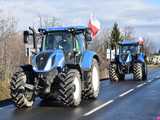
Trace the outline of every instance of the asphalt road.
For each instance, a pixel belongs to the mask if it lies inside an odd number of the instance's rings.
[[[10,105],[2,107],[0,107],[0,120],[156,120],[159,115],[160,117],[160,68],[156,68],[154,69],[150,69],[149,74],[148,80],[144,82],[140,81],[136,81],[132,80],[128,77],[127,76],[127,80],[117,83],[113,83],[108,80],[104,81],[101,82],[100,96],[99,96],[97,100],[83,101],[80,106],[75,108],[69,107],[65,107],[55,104],[57,103],[51,102],[46,102],[42,101],[39,99],[37,99],[33,107],[33,108],[22,110],[18,110],[13,106],[15,105]]]

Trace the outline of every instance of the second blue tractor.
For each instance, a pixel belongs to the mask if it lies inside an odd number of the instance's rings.
[[[129,40],[126,40],[119,42],[118,46],[119,46],[117,50],[115,50],[120,52],[116,52],[115,57],[113,60],[111,60],[109,71],[109,75],[111,80],[113,81],[117,81],[124,80],[125,76],[125,74],[130,74],[132,73],[135,80],[146,80],[147,78],[147,66],[145,60],[145,54],[143,49],[143,44],[137,41],[137,42]]]

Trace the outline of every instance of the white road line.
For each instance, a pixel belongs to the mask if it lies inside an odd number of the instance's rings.
[[[95,108],[88,112],[83,115],[84,116],[88,116],[101,109],[105,107],[115,101],[113,100],[109,100],[109,101]]]
[[[82,116],[85,116],[83,117],[88,116],[103,108],[110,104],[114,102],[116,100],[111,99],[113,100],[110,100],[99,106],[86,113]],[[128,94],[135,90],[137,88],[139,88],[143,86],[149,82],[152,82],[154,80],[148,80],[148,81],[143,83],[136,86],[136,88],[131,89],[123,93],[118,96],[119,98],[123,97]]]
[[[113,100],[110,100],[103,104],[95,108],[88,112],[83,115],[84,117],[87,116],[88,116],[103,108],[110,104],[114,102],[116,100],[111,99]],[[123,93],[118,96],[119,98],[122,97],[123,97],[128,94],[135,90],[137,88],[139,88],[143,86],[148,83],[152,82],[154,79],[150,79],[152,80],[148,80],[148,81],[143,83],[136,86],[136,88],[131,89]]]
[[[145,85],[146,83],[147,82],[140,84],[135,87],[138,88],[139,88]]]
[[[131,89],[125,92],[118,96],[121,97],[122,97],[126,95],[135,90],[136,89]]]

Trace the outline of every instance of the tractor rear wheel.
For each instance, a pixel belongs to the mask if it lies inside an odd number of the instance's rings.
[[[111,81],[115,81],[118,82],[119,80],[119,76],[116,69],[117,69],[117,67],[115,63],[111,63],[109,69],[109,76]]]
[[[135,63],[133,66],[133,73],[135,81],[136,80],[140,80],[138,81],[143,80],[143,64],[141,63]]]
[[[143,70],[142,68],[143,72],[143,79],[144,81],[147,80],[147,75],[148,73],[147,66],[144,62],[143,66]]]
[[[85,73],[85,80],[86,78],[84,85],[85,83],[84,88],[83,92],[82,90],[83,96],[82,94],[83,99],[94,99],[98,97],[99,93],[100,86],[100,82],[99,78],[100,80],[99,73],[99,66],[97,62],[97,60],[93,59],[93,61],[91,71]]]
[[[80,74],[78,70],[74,69],[70,69],[64,78],[60,79],[59,82],[58,94],[59,93],[58,99],[63,105],[70,106],[78,106],[80,104],[81,100],[81,83]]]
[[[26,72],[22,71],[24,70],[19,70],[21,71],[15,73],[12,78],[10,84],[10,88],[11,92],[10,94],[14,103],[15,104],[17,108],[27,107],[31,107],[33,103],[33,100],[34,96],[33,91],[27,89],[25,86],[27,82],[27,77]]]

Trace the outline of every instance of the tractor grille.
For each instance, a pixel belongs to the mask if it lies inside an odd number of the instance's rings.
[[[49,58],[51,54],[51,52],[46,52],[48,53],[43,53],[39,54],[36,58],[36,63],[37,67],[39,70],[43,70],[46,65]]]
[[[121,64],[120,67],[123,72],[127,71],[128,67],[128,65],[126,64]]]
[[[121,56],[121,60],[124,62],[126,62],[128,55],[129,54],[122,54]]]

